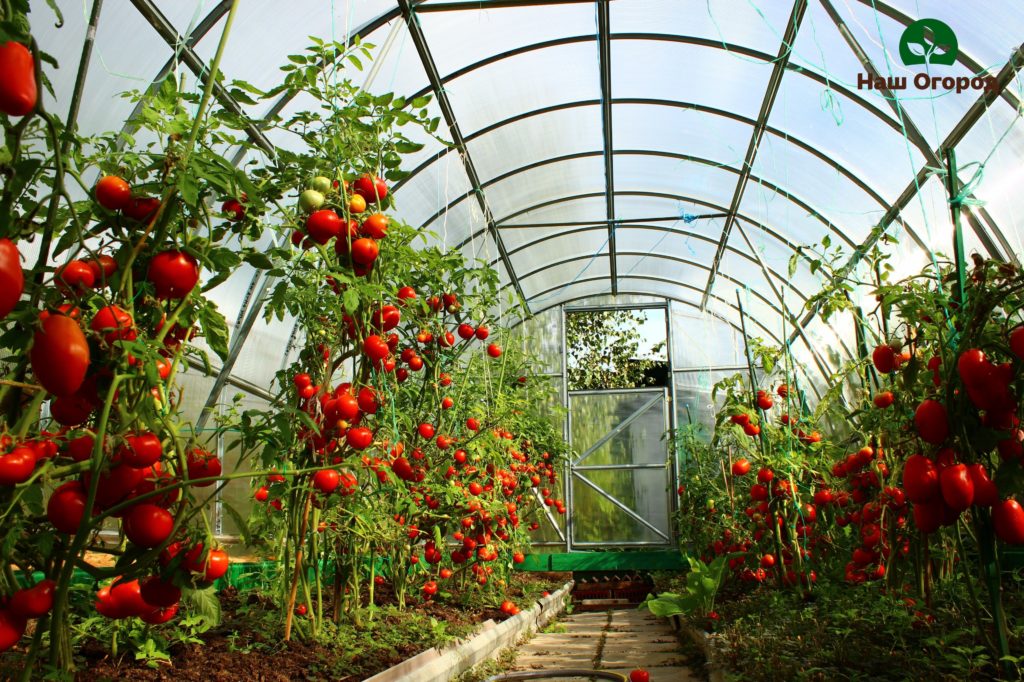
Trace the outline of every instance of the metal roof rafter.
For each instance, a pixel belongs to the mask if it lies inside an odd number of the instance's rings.
[[[936,154],[942,159],[948,149],[954,149],[982,117],[993,102],[1002,96],[1003,92],[1016,75],[1024,66],[1024,42],[1013,51],[1007,62],[996,76],[996,85],[994,89],[983,92],[936,150]],[[928,180],[934,170],[925,164],[910,182],[880,221],[878,225],[863,243],[856,248],[847,263],[841,268],[842,272],[850,272],[876,243],[885,235],[889,227],[909,204]],[[819,303],[805,314],[790,337],[790,341],[817,316],[821,308]]]
[[[901,105],[898,97],[885,84],[886,80],[881,75],[857,39],[829,0],[818,0],[858,60],[875,82],[879,83],[883,98],[904,126],[907,138],[924,156],[932,166],[939,168],[945,167],[945,163],[933,150],[925,137],[906,111]],[[1004,249],[1011,259],[1016,260],[1011,246],[983,207],[978,212],[984,214],[1001,246],[996,244],[992,237],[971,210],[970,204],[964,204],[962,208],[969,223],[982,244],[992,257],[1002,259],[1004,256],[1000,249]]]
[[[445,120],[449,128],[452,139],[459,152],[466,173],[506,270],[510,280],[520,298],[521,305],[529,316],[529,305],[520,285],[518,277],[508,256],[501,236],[497,228],[477,172],[470,155],[464,138],[425,37],[416,15],[411,0],[397,0],[416,49]]]
[[[701,302],[701,309],[706,306],[729,237],[736,220],[735,215],[739,209],[751,171],[789,61],[798,31],[807,7],[807,0],[796,0],[789,18],[758,115],[757,121],[751,136],[729,210],[716,253],[712,262],[711,269]]]
[[[617,268],[615,226],[613,222],[615,215],[615,199],[612,103],[610,21],[609,0],[597,0],[597,7],[602,126],[607,226],[608,238],[608,255],[610,266],[609,273],[612,295],[617,295]]]

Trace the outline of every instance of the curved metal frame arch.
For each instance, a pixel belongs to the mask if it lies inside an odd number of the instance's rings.
[[[834,223],[802,199],[769,181],[750,173],[750,180],[769,189],[805,211],[825,226],[827,230],[851,247],[856,247],[855,243]],[[482,183],[482,187],[486,188],[520,174],[545,166],[586,158],[602,157],[604,153],[599,151],[578,152],[536,161],[507,171]],[[614,156],[650,156],[690,162],[723,170],[739,176],[740,170],[700,156],[653,150],[614,150]],[[460,203],[476,194],[475,190],[470,190],[455,198],[421,223],[420,227],[428,226]],[[477,230],[467,238],[471,240],[482,234],[483,230]],[[501,226],[507,218],[495,221],[496,225]],[[559,203],[564,198],[558,198],[552,203]]]
[[[710,271],[710,266],[693,261],[669,255],[632,251],[618,252],[618,255],[655,258],[697,268],[706,271]],[[578,261],[593,258],[593,254],[584,254],[584,255],[563,259],[521,275],[519,279],[524,280],[545,270]],[[750,288],[750,292],[779,315],[784,316],[784,312],[757,290]],[[740,287],[749,288],[749,283],[743,282],[730,275],[719,272],[722,278]],[[833,331],[839,346],[849,359],[853,359],[853,355],[843,340]],[[791,287],[803,301],[808,300],[795,287]],[[628,273],[620,276],[624,279],[635,275]],[[779,277],[777,273],[770,271],[774,276]],[[502,285],[503,290],[510,285]],[[753,317],[748,311],[747,315]],[[791,320],[792,315],[788,315]]]
[[[890,205],[878,192],[845,166],[824,153],[819,149],[801,139],[772,126],[765,126],[765,131],[785,142],[793,144],[821,161],[837,171],[883,207],[888,208]],[[637,105],[674,108],[727,118],[753,127],[758,123],[755,119],[718,108],[687,101],[650,98],[618,98],[612,100],[611,105]],[[466,136],[466,142],[469,143],[491,132],[526,119],[569,109],[600,105],[600,100],[593,99],[569,102],[536,109],[504,119]],[[410,172],[410,176],[395,184],[393,189],[396,193],[419,173],[446,156],[453,148],[447,147],[428,158]],[[901,218],[898,222],[917,240],[917,236]]]

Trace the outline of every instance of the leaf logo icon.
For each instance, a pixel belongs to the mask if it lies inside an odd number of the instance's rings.
[[[909,25],[902,34],[899,49],[901,59],[906,66],[926,64],[931,65],[938,64],[951,65],[955,62],[958,52],[958,43],[954,32],[948,25],[938,19],[921,19]]]

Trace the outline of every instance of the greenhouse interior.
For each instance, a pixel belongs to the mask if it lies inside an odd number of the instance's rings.
[[[0,0],[0,554],[0,678],[12,680],[300,680],[460,682],[511,680],[1024,680],[1024,378],[1024,4],[1003,0],[299,0]]]

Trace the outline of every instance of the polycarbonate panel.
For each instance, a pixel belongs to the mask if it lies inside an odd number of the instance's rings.
[[[759,294],[777,308],[782,307],[765,274],[757,263],[733,251],[727,251],[723,257],[716,282],[721,279],[722,288],[715,291],[724,297],[723,291],[731,294],[730,302],[735,303],[735,289]],[[776,289],[785,300],[791,314],[799,313],[805,300],[791,290],[784,284],[780,284],[776,278],[771,277]],[[739,244],[739,236],[734,233],[730,241]]]
[[[907,78],[907,89],[893,91],[903,109],[905,117],[914,122],[933,149],[938,145],[979,95],[978,91],[957,92],[941,90],[919,89],[914,85],[914,77],[926,70],[920,66],[904,66],[899,55],[899,41],[904,27],[880,14],[876,23],[873,9],[853,3],[833,3],[858,42],[868,55],[876,70],[884,77]],[[807,67],[856,92],[858,97],[872,104],[898,120],[881,91],[858,86],[858,76],[867,72],[820,4],[811,2],[796,43],[794,63]],[[933,65],[929,72],[936,76],[971,76],[967,70],[958,64],[953,66]]]
[[[672,364],[673,370],[734,365],[743,362],[743,345],[738,331],[729,324],[715,317],[700,313],[691,307],[671,302]]]
[[[699,306],[700,298],[700,287],[697,289],[664,279],[655,280],[646,275],[637,275],[626,277],[619,275],[619,289],[628,292],[645,292],[649,295],[673,299]]]
[[[712,396],[713,387],[718,382],[739,372],[746,374],[745,364],[743,369],[729,370],[705,370],[674,373],[676,420],[677,428],[683,428],[689,424],[700,424],[703,428],[701,435],[709,441],[713,433],[717,413],[724,403],[725,397],[724,392],[720,393],[715,400]],[[681,468],[685,465],[687,453],[681,450],[678,455]]]
[[[204,406],[215,379],[211,376],[205,375],[202,370],[189,367],[181,366],[175,376],[177,381],[181,388],[181,400],[180,407],[182,418],[185,422],[190,424],[197,420]],[[187,438],[191,433],[187,430],[182,435]]]
[[[610,24],[614,33],[634,32],[671,34],[701,37],[718,42],[727,42],[777,54],[792,7],[790,2],[751,2],[747,0],[651,0],[619,0],[610,4]]]
[[[518,215],[497,219],[499,224],[512,226],[521,224],[589,222],[604,223],[607,218],[606,202],[603,190],[595,196],[589,196],[559,202],[519,213],[522,209],[517,210]]]
[[[102,14],[96,30],[96,37],[78,119],[79,133],[87,135],[120,130],[135,106],[120,94],[132,90],[146,91],[159,70],[172,55],[171,50],[142,16],[131,7],[126,6],[115,11],[112,7]],[[35,3],[30,18],[34,35],[41,49],[58,60],[59,68],[44,67],[57,95],[55,101],[40,83],[39,90],[48,109],[63,120],[67,116],[87,28],[91,4],[63,0],[57,3],[64,16],[65,24],[61,29],[55,28],[56,16],[44,3]]]
[[[287,18],[282,19],[282,4],[273,0],[249,0],[237,11],[221,63],[221,68],[226,80],[241,79],[265,90],[281,83],[284,73],[279,69],[288,62],[287,55],[304,53],[312,44],[311,35],[327,42],[347,42],[350,33],[360,28],[368,21],[395,7],[393,0],[368,0],[362,2],[325,3],[318,0],[296,0],[288,3]],[[416,64],[404,64],[397,74],[396,86],[405,93],[427,86],[426,77]],[[207,63],[212,61],[225,23],[223,18],[195,47],[196,53]],[[387,28],[360,37],[378,47],[384,42]],[[346,71],[356,83],[363,81],[354,65],[346,65]],[[407,30],[402,26],[403,35],[391,49],[400,49],[400,44],[409,39]],[[255,41],[260,41],[261,49],[254,49]],[[268,33],[272,38],[270,46],[266,44]]]
[[[635,252],[643,254],[665,255],[705,264],[709,263],[716,250],[718,237],[721,233],[722,219],[709,221],[704,231],[707,236],[703,238],[686,234],[692,225],[664,223],[657,225],[668,229],[664,230],[626,225],[618,227],[616,231],[616,245],[618,253]]]
[[[520,282],[527,297],[531,299],[531,306],[534,299],[540,308],[545,304],[545,299],[552,299],[567,291],[572,295],[575,280],[609,277],[609,260],[606,254],[598,254],[591,259],[575,261],[561,265],[552,267],[526,278],[522,278]]]
[[[747,262],[758,267],[756,261],[758,257],[780,283],[793,286],[806,297],[818,291],[821,287],[823,281],[820,274],[811,274],[807,258],[798,258],[797,267],[793,274],[789,274],[789,262],[794,252],[791,248],[765,232],[743,220],[739,220],[734,226],[734,236],[730,239],[729,246],[737,251],[750,257]],[[744,233],[750,240],[753,251],[748,246],[743,238]],[[747,265],[740,263],[745,270]],[[731,273],[737,276],[741,273]]]
[[[652,150],[677,153],[700,157],[737,168],[741,167],[753,127],[747,123],[693,109],[645,104],[615,104],[613,108],[613,142],[615,150]]]
[[[723,217],[728,207],[718,208],[672,198],[645,195],[640,193],[615,192],[616,217],[630,225],[650,223],[654,225],[679,227],[689,231],[707,235],[717,234],[714,228],[716,219]],[[662,220],[674,216],[681,218],[679,223]]]
[[[750,219],[770,227],[783,238],[796,245],[801,245],[817,243],[827,233],[836,245],[842,242],[841,226],[834,225],[831,231],[828,225],[811,215],[804,209],[777,192],[751,181],[746,187],[740,207],[740,213]],[[756,228],[747,227],[748,233]],[[771,236],[765,235],[766,241]],[[737,241],[742,239],[737,235]]]
[[[578,281],[571,287],[539,297],[530,300],[530,306],[532,310],[537,311],[548,309],[562,303],[566,303],[576,306],[585,304],[589,297],[598,297],[600,301],[605,301],[605,295],[610,294],[611,287],[610,278],[597,278],[593,280]]]
[[[540,361],[539,366],[535,366],[535,371],[541,373],[562,373],[562,348],[562,319],[560,307],[554,307],[527,320],[522,324],[523,341],[527,346],[529,351],[537,355]]]
[[[659,257],[655,254],[634,255],[619,249],[616,257],[618,277],[622,278],[647,276],[665,278],[679,283],[697,287],[703,286],[707,278],[707,270],[698,260],[696,265],[687,264]]]
[[[562,110],[523,119],[503,126],[469,142],[467,146],[482,182],[538,161],[575,153],[600,151],[602,147],[602,123],[600,106],[589,106]]]
[[[659,389],[626,392],[610,391],[570,395],[570,406],[572,417],[572,445],[577,454],[574,466],[625,466],[637,464],[659,464],[665,462],[665,452],[660,440],[665,428],[665,394]],[[632,418],[630,424],[614,436],[598,445],[604,436],[626,420]]]
[[[667,541],[628,515],[608,499],[574,476],[572,481],[573,489],[573,543],[599,543],[603,545],[613,545],[617,543],[641,543],[664,545]],[[666,516],[668,505],[666,476],[663,471],[641,470],[637,471],[604,470],[586,472],[586,478],[611,494],[628,506],[643,506],[644,510],[637,514],[649,522],[657,520],[655,516],[648,516],[647,511]],[[662,532],[668,535],[667,526]]]
[[[849,98],[834,91],[825,90],[820,83],[798,73],[788,72],[783,79],[768,123],[786,134],[791,134],[818,149],[872,186],[888,201],[893,201],[924,162],[924,156],[897,131],[871,111]]]
[[[550,238],[536,245],[511,254],[510,258],[516,270],[523,275],[551,262],[577,256],[587,256],[597,253],[607,253],[608,232],[606,228],[601,227],[584,232],[578,232]],[[502,228],[501,233],[507,247],[511,250],[529,240],[535,240],[554,232],[548,229],[530,228],[517,230],[510,228]]]
[[[511,7],[487,9],[468,5],[465,10],[455,12],[419,13],[418,17],[439,72],[445,76],[471,63],[516,48],[570,36],[595,34],[597,30],[595,8],[589,4],[553,4],[546,6]]]
[[[736,173],[712,166],[665,157],[616,154],[614,160],[615,185],[617,191],[648,191],[683,196],[687,196],[725,206],[730,204],[738,177]]]
[[[255,322],[244,344],[231,374],[261,387],[269,386],[276,372],[282,368],[284,352],[294,325],[294,319],[287,317],[283,320],[274,319],[268,324],[261,315]]]
[[[475,131],[516,114],[569,101],[600,98],[597,40],[581,43],[570,44],[531,51],[482,67],[456,79],[446,82],[445,88],[463,131]]]
[[[540,166],[486,186],[484,190],[491,209],[496,219],[533,205],[571,195],[602,192],[606,189],[602,156],[574,159]]]
[[[755,279],[751,278],[744,286],[719,278],[715,280],[714,293],[732,305],[736,305],[737,297],[735,292],[739,291],[739,299],[747,319],[747,334],[752,337],[759,336],[765,341],[777,343],[783,338],[782,321],[778,312],[772,305],[778,305],[762,274]],[[751,320],[761,328],[757,329],[751,327]]]
[[[843,228],[844,233],[852,240],[860,243],[884,214],[886,208],[839,171],[808,152],[778,137],[769,135],[764,137],[754,161],[752,174],[781,188],[809,203],[824,215]]]
[[[612,41],[611,67],[612,71],[612,93],[615,98],[651,98],[675,100],[683,99],[756,118],[772,68],[771,64],[732,54],[724,50],[683,43],[646,40],[617,40]],[[714,134],[713,123],[708,122],[707,134]],[[777,49],[771,52],[773,59]]]
[[[228,481],[219,493],[220,512],[217,516],[217,525],[218,535],[229,536],[239,536],[240,529],[234,518],[247,519],[254,504],[250,478],[243,477]],[[222,461],[222,468],[225,475],[250,471],[257,467],[251,459],[243,459],[241,449],[236,446],[239,439],[237,434],[229,432],[224,435],[218,444],[217,453]],[[223,394],[223,404],[234,406],[240,412],[247,410],[268,410],[270,404],[264,400],[239,391],[233,387],[227,386]],[[242,396],[238,402],[234,401],[235,396]]]
[[[1021,233],[1024,228],[1024,194],[1019,190],[1024,184],[1024,165],[1020,161],[1024,156],[1024,125],[1011,109],[1000,101],[993,105],[957,147],[957,163],[961,170],[960,177],[966,182],[978,168],[966,165],[975,162],[985,162],[984,173],[980,182],[973,188],[976,198],[985,202],[985,208],[990,214],[1016,254],[1024,253],[1024,244]],[[1016,83],[1012,86],[1019,89]]]
[[[468,196],[457,203],[443,211],[430,223],[422,226],[423,231],[435,233],[438,237],[430,239],[429,243],[441,243],[454,244],[486,229],[486,223],[480,205],[475,196]],[[442,203],[434,209],[439,211],[445,207]]]
[[[466,195],[471,189],[471,185],[459,156],[455,154],[448,154],[405,182],[395,194],[397,208],[395,215],[411,225],[422,225],[438,212],[444,210],[449,203]],[[460,237],[465,234],[460,228],[455,231]]]

